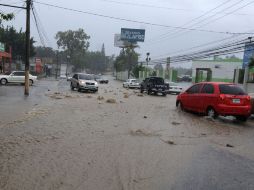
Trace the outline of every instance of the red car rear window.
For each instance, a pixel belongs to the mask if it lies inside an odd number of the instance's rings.
[[[235,85],[224,84],[220,84],[222,85],[219,85],[219,89],[221,94],[237,95],[246,95],[246,94],[243,89]]]

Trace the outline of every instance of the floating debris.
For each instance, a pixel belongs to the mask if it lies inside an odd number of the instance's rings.
[[[98,95],[97,100],[104,100],[104,97],[103,96],[99,96]]]
[[[181,123],[173,121],[172,124],[175,125],[180,125]]]
[[[108,99],[105,101],[108,103],[116,103],[116,100],[112,98]]]

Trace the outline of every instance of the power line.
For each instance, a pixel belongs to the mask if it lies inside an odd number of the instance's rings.
[[[228,54],[234,52],[236,51],[234,50],[244,49],[246,43],[248,42],[247,39],[242,39],[244,40],[237,41],[230,43],[225,44],[218,46],[212,47],[214,48],[207,49],[200,51],[193,52],[188,54],[177,55],[175,56],[171,56],[171,61],[182,61],[191,60],[194,58],[199,58],[205,56],[205,57],[209,56],[223,53],[227,52]],[[165,62],[166,58],[162,59],[157,59],[150,61],[156,63],[161,62]]]
[[[228,0],[211,9],[203,14],[199,16],[194,18],[187,22],[182,25],[181,26],[183,27],[187,25],[187,26],[194,21],[195,21],[203,17],[217,9],[226,4],[230,2],[231,1],[233,0]],[[179,30],[175,29],[173,30],[171,30],[168,32],[159,36],[159,38],[164,36],[164,37],[168,35],[169,34],[173,33],[175,30],[176,32]],[[158,40],[158,38],[155,39]],[[152,41],[154,40],[149,40]]]
[[[43,25],[37,12],[35,6],[34,8],[34,4],[33,7],[32,6],[33,10],[33,11],[35,15],[35,16],[37,19],[38,25],[43,37],[45,38],[46,43],[50,46],[52,46],[49,39],[47,34],[45,30],[44,29]]]
[[[98,0],[100,1],[112,3],[117,4],[127,5],[141,7],[153,8],[169,10],[181,11],[190,12],[207,12],[203,10],[184,9],[180,8],[167,7],[163,6],[159,6],[148,4],[137,3],[129,2],[123,2],[111,0]],[[249,16],[252,14],[241,13],[236,13],[235,15]]]
[[[254,3],[254,1],[252,1],[232,11],[227,13],[227,14],[224,15],[209,21],[210,22],[205,23],[202,25],[195,28],[196,29],[198,29],[202,27],[210,24],[229,15],[241,9],[246,7],[247,6],[248,6],[253,3]],[[177,35],[171,37],[170,39],[180,36],[186,33],[186,31],[183,32],[179,34],[175,34]],[[193,25],[190,26],[192,27],[203,22],[204,21],[206,21],[206,19],[204,19],[199,22]],[[236,5],[241,2],[245,0],[241,0],[239,1],[238,2],[234,4],[235,6]],[[233,6],[232,4],[232,6],[226,8],[221,11],[224,11],[228,9],[228,8],[232,8]],[[212,15],[215,16],[216,16],[216,14]]]
[[[44,47],[45,47],[45,43],[42,35],[40,31],[38,22],[34,12],[33,5],[32,6],[31,5],[32,9],[33,16],[35,23],[38,34],[41,42]]]
[[[10,7],[15,8],[26,9],[26,7],[19,6],[7,4],[4,4],[0,3],[0,6]]]
[[[34,1],[35,3],[47,6],[56,8],[70,11],[75,12],[97,16],[106,18],[110,19],[119,20],[123,21],[136,23],[149,25],[162,27],[171,28],[179,29],[183,30],[196,31],[212,33],[227,34],[247,34],[245,33],[240,33],[228,32],[218,31],[210,30],[198,29],[182,27],[173,26],[160,24],[153,23],[142,21],[140,21],[128,19],[117,17],[100,14],[91,12],[74,9],[51,4],[39,2],[40,1]],[[251,34],[253,34],[252,32]]]
[[[233,13],[239,10],[248,6],[253,3],[254,3],[254,1],[252,1],[248,3],[230,12],[228,12],[228,13],[224,15],[214,19],[198,27],[195,28],[198,29],[204,26],[211,24],[211,23],[216,21],[220,19],[226,17],[224,16],[228,16],[228,15]],[[174,35],[175,36],[170,37],[170,39],[176,38],[177,37],[182,36],[182,35],[187,33],[187,31],[183,31],[182,33]],[[197,23],[195,24],[191,26],[193,26],[197,24],[199,24]],[[202,21],[200,22],[198,23],[201,23]],[[206,20],[202,20],[204,21]]]
[[[240,0],[233,4],[228,7],[224,8],[218,12],[199,21],[189,26],[192,27],[193,27],[197,25],[214,17],[217,16],[218,13],[222,13],[227,10],[237,5],[243,1],[245,0]],[[157,39],[155,40],[157,41],[152,44],[160,42],[161,40],[167,38],[171,39],[182,35],[187,33],[187,31],[183,31],[182,34],[180,30],[176,30],[176,32],[170,32],[166,34],[163,35],[165,36],[159,39]],[[197,29],[201,28],[201,27],[212,23],[213,22],[214,22],[231,14],[238,10],[247,6],[252,3],[248,3],[248,4],[241,7],[236,10],[229,12],[226,14],[216,19],[211,20],[205,24],[204,24],[201,26],[194,29]],[[229,2],[231,0],[229,0],[212,9],[207,13],[209,13],[223,5]],[[196,19],[201,18],[207,14],[204,14],[199,17]],[[188,26],[193,20],[190,21],[190,22],[186,24]],[[179,32],[181,34],[176,34]],[[170,34],[168,37],[167,34]],[[174,35],[171,37],[169,36]],[[195,18],[194,20],[196,20]]]

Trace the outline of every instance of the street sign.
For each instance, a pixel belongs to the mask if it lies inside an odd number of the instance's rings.
[[[145,36],[145,30],[141,29],[133,29],[125,28],[121,28],[121,40],[124,40],[130,42],[144,42]]]
[[[5,45],[4,44],[0,42],[0,52],[5,52]]]
[[[254,43],[246,43],[245,46],[244,54],[243,59],[243,63],[242,68],[244,69],[247,65],[248,67],[249,62],[252,56],[253,58],[254,54]]]

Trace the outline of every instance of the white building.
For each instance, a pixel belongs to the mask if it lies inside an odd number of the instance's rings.
[[[192,65],[192,77],[193,81],[195,81],[196,75],[196,71],[198,68],[203,69],[210,69],[211,73],[211,81],[232,82],[233,82],[234,74],[234,70],[242,68],[242,61],[221,60],[220,60],[193,60]],[[207,76],[207,72],[205,71],[200,70],[199,76],[199,82],[201,81],[205,81]]]

